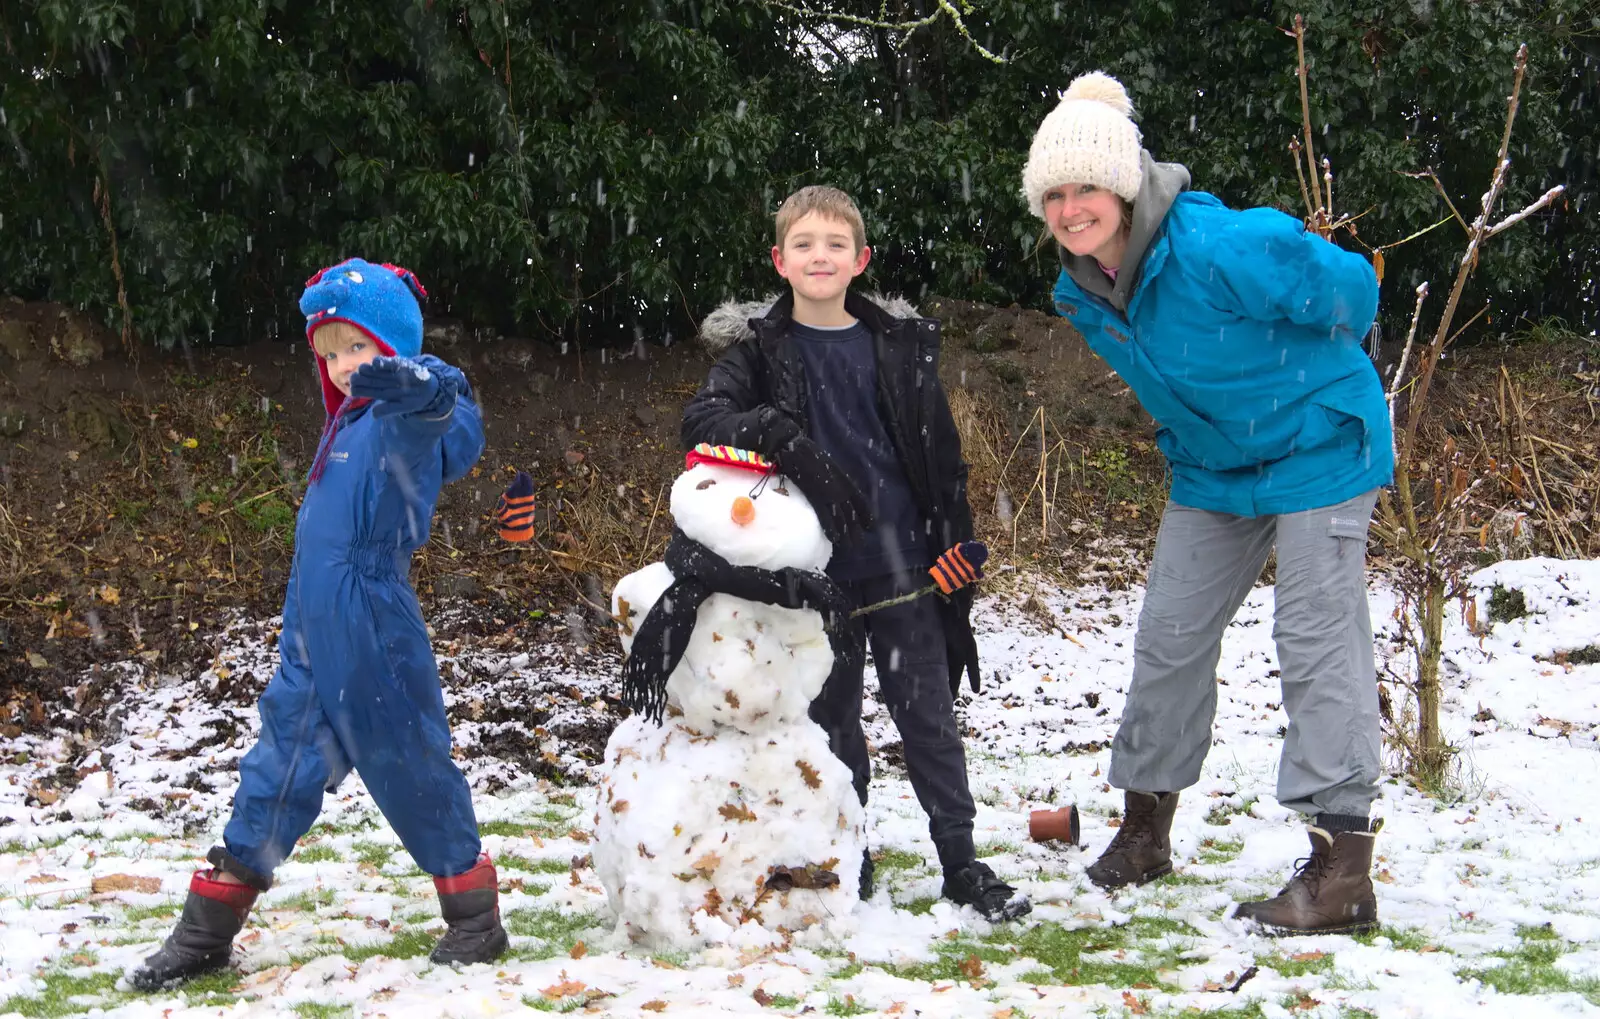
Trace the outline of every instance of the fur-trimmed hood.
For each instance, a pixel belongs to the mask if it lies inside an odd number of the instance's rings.
[[[780,297],[776,293],[761,299],[749,301],[729,300],[717,307],[702,320],[696,341],[712,355],[719,356],[739,341],[752,338],[756,335],[749,325],[750,319],[765,317]],[[917,308],[900,295],[861,294],[894,318],[921,318]]]

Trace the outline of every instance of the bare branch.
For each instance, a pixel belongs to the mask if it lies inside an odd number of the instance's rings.
[[[1296,14],[1294,20],[1294,35],[1297,43],[1298,73],[1305,141],[1305,158],[1311,171],[1309,175],[1311,196],[1314,200],[1313,218],[1317,210],[1323,209],[1323,201],[1316,181],[1315,170],[1316,165],[1309,108],[1308,83],[1308,73],[1305,58],[1305,21],[1302,15]]]
[[[1430,287],[1429,282],[1424,282],[1416,288],[1417,298],[1406,342],[1388,395],[1391,405],[1400,390],[1419,325],[1422,308]]]
[[[1552,188],[1537,200],[1522,210],[1507,217],[1486,230],[1485,237],[1492,237],[1507,228],[1516,224],[1535,212],[1549,205],[1565,191],[1564,186],[1559,185]]]
[[[1431,181],[1440,197],[1451,211],[1452,215],[1464,230],[1470,230],[1470,227],[1457,209],[1432,168],[1417,172],[1402,172],[1402,175],[1418,179],[1426,178]]]
[[[1323,176],[1325,184],[1326,215],[1330,224],[1335,219],[1333,197],[1333,176],[1330,159],[1325,156],[1322,160]]]
[[[993,52],[977,42],[964,22],[963,12],[949,0],[937,0],[937,7],[932,13],[921,18],[907,21],[890,21],[887,16],[887,4],[880,5],[879,18],[869,18],[845,13],[820,11],[778,0],[760,0],[764,5],[809,18],[908,35],[918,30],[932,25],[942,18],[949,18],[957,31],[980,55],[994,63],[1008,63],[1007,58]]]

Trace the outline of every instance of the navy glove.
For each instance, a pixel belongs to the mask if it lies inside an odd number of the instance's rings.
[[[414,413],[428,408],[438,397],[442,383],[440,377],[426,367],[408,358],[380,356],[361,366],[351,378],[350,384],[352,397],[374,400],[373,414],[379,416]]]

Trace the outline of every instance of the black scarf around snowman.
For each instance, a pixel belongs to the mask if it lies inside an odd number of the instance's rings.
[[[843,670],[860,670],[865,658],[864,631],[851,623],[851,604],[836,582],[824,574],[791,567],[775,570],[735,565],[675,527],[663,560],[675,579],[648,612],[638,628],[622,675],[622,702],[629,710],[661,723],[667,699],[666,683],[686,650],[696,624],[700,605],[714,593],[792,609],[810,609],[819,612],[835,659],[829,681]],[[719,458],[731,453],[751,457],[749,453],[716,448]]]

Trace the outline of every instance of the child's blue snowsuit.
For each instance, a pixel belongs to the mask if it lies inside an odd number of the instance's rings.
[[[380,809],[420,868],[437,878],[462,874],[478,862],[480,843],[468,785],[451,758],[451,739],[431,644],[408,574],[411,553],[426,542],[441,486],[468,473],[485,447],[480,414],[464,375],[435,357],[412,358],[441,379],[438,397],[418,412],[379,417],[363,400],[343,409],[321,465],[322,476],[309,485],[296,525],[294,560],[283,611],[279,668],[260,699],[261,734],[240,765],[241,781],[223,839],[228,853],[266,880],[316,820],[325,790],[332,791],[352,767],[359,772]]]

